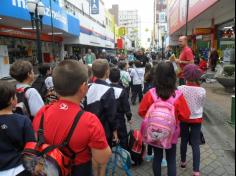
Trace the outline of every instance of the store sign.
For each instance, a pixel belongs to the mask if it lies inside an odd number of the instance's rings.
[[[170,34],[171,34],[175,32],[185,25],[186,21],[187,5],[187,0],[170,0],[168,1],[169,13],[169,18]],[[220,0],[189,0],[189,12],[188,21],[190,21],[194,18],[219,1]]]
[[[99,0],[90,0],[91,5],[90,3],[91,10],[91,14],[99,14]]]
[[[75,35],[79,36],[80,34],[80,28],[79,30],[80,24],[79,19],[73,17],[66,13],[66,12],[61,6],[61,0],[59,1],[49,0],[42,0],[42,1],[46,8],[45,11],[45,15],[43,18],[43,24],[46,25],[51,26],[51,16],[50,1],[51,1],[52,7],[52,16],[54,27]],[[27,8],[27,0],[1,0],[0,11],[0,15],[1,15],[18,19],[22,20],[29,21],[31,20],[29,12]],[[73,26],[73,28],[69,28],[69,26]]]
[[[205,35],[213,33],[212,32],[212,28],[195,28],[193,32],[194,35]]]

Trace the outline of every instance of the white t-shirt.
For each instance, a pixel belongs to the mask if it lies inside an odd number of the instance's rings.
[[[51,76],[47,77],[45,80],[45,84],[48,90],[49,89],[54,88],[53,79]]]
[[[26,91],[25,95],[28,101],[29,108],[31,116],[35,116],[40,109],[44,106],[44,103],[40,95],[36,89],[35,88],[31,88]],[[25,88],[30,86],[29,85],[23,84],[17,84],[16,87],[17,89],[21,88]]]
[[[133,85],[139,85],[144,83],[144,79],[145,69],[143,68],[134,68],[133,70],[132,68],[130,75],[133,79]]]
[[[190,119],[198,119],[203,117],[203,110],[206,98],[206,91],[205,89],[201,87],[190,86],[182,85],[184,86],[179,86],[178,88],[183,94],[185,98],[190,109],[191,113]]]

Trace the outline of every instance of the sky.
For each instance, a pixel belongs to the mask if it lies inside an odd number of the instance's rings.
[[[111,8],[112,4],[118,4],[121,11],[122,10],[136,10],[136,8],[139,12],[139,15],[141,19],[141,37],[142,45],[143,47],[147,47],[149,43],[147,41],[148,38],[151,38],[151,30],[153,30],[153,16],[154,16],[153,12],[153,8],[154,0],[103,0],[107,8]],[[146,29],[149,29],[149,32],[146,32]]]

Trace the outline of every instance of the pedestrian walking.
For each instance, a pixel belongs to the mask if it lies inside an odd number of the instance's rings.
[[[219,55],[216,49],[214,48],[212,48],[209,59],[210,67],[211,67],[211,71],[215,71],[216,66],[219,58]]]
[[[52,72],[52,67],[48,64],[40,64],[38,68],[39,74],[35,81],[33,82],[32,87],[36,89],[40,94],[43,100],[45,101],[45,99],[47,92],[47,88],[45,84],[45,81],[48,76],[51,76]]]
[[[181,53],[180,54],[179,59],[176,59],[175,62],[179,65],[181,70],[180,71],[177,76],[178,76],[179,80],[179,85],[184,85],[185,83],[183,76],[183,70],[185,66],[189,64],[193,64],[194,62],[194,56],[192,50],[188,45],[188,40],[186,36],[181,36],[179,39],[179,45],[181,49]]]
[[[141,62],[138,60],[136,60],[135,63],[135,68],[133,68],[130,74],[130,75],[132,79],[132,85],[131,89],[132,93],[131,101],[134,106],[136,103],[137,94],[139,97],[139,102],[141,102],[143,95],[142,90],[144,82],[144,77],[145,71],[143,67],[142,66]]]
[[[118,130],[118,136],[120,140],[120,146],[125,149],[128,150],[128,134],[126,125],[126,121],[125,116],[126,116],[128,122],[131,123],[131,121],[132,115],[127,93],[127,92],[123,87],[119,85],[120,78],[121,76],[121,72],[120,70],[116,68],[112,68],[110,72],[109,78],[111,82],[111,86],[113,87],[115,95],[116,101],[117,110],[116,113],[116,118],[118,126],[117,128]]]
[[[173,65],[170,63],[161,62],[163,63],[159,63],[155,72],[154,83],[155,88],[150,90],[144,95],[143,99],[140,104],[138,112],[141,117],[144,118],[152,104],[156,101],[169,102],[174,103],[175,119],[176,123],[176,130],[172,132],[174,135],[171,141],[171,148],[165,150],[166,154],[167,163],[168,171],[168,176],[177,176],[176,169],[176,146],[180,132],[179,123],[188,119],[190,115],[190,111],[188,107],[187,103],[184,97],[180,92],[176,90],[176,76]],[[154,151],[153,168],[154,176],[161,176],[161,164],[163,157],[163,148],[153,147]],[[155,97],[152,96],[155,91]]]
[[[31,63],[27,61],[20,60],[13,63],[10,68],[10,73],[11,77],[17,80],[16,89],[17,94],[18,98],[18,103],[22,103],[26,106],[21,108],[26,109],[27,113],[30,117],[32,121],[33,119],[33,118],[40,109],[44,104],[44,103],[39,93],[36,89],[31,87],[32,83],[34,79],[34,74],[33,67]]]
[[[203,119],[203,109],[206,98],[206,91],[204,88],[200,87],[200,78],[202,74],[202,73],[198,66],[191,64],[184,68],[184,77],[187,82],[186,83],[188,84],[181,86],[177,88],[182,91],[187,101],[189,107],[191,111],[190,119],[188,121],[182,122],[181,123],[181,167],[185,169],[187,164],[186,159],[187,147],[189,140],[191,141],[191,145],[193,154],[193,176],[200,176],[200,149],[199,145],[201,144],[201,126]]]
[[[85,64],[91,66],[92,66],[93,61],[97,58],[96,57],[94,53],[93,53],[91,49],[88,49],[88,52],[85,56]]]
[[[31,176],[24,168],[22,164],[21,153],[24,147],[27,142],[34,142],[35,138],[33,128],[30,119],[26,116],[18,114],[12,113],[13,110],[17,103],[16,92],[14,85],[6,81],[0,81],[0,142],[1,140],[0,147],[0,176]]]
[[[88,89],[88,71],[85,65],[75,60],[65,60],[58,64],[53,71],[53,79],[55,91],[59,94],[60,98],[57,102],[50,105],[44,106],[36,116],[33,122],[33,126],[36,133],[40,126],[41,118],[44,118],[44,136],[47,144],[54,145],[60,145],[64,141],[70,130],[74,121],[77,116],[81,115],[69,143],[64,147],[60,149],[66,156],[76,156],[72,160],[73,165],[71,167],[72,170],[70,174],[74,176],[82,175],[91,176],[93,175],[92,162],[92,158],[97,164],[93,171],[99,170],[98,166],[105,167],[108,160],[111,155],[111,150],[108,145],[103,127],[97,116],[89,112],[84,111],[79,105],[86,94]]]
[[[130,74],[129,74],[128,70],[129,66],[127,62],[125,61],[120,61],[118,65],[118,66],[120,70],[120,80],[123,86],[127,93],[127,96],[129,96],[129,92],[130,88],[129,88],[131,80]]]

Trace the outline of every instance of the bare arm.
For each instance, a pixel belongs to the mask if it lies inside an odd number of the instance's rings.
[[[108,161],[111,156],[112,153],[110,147],[106,147],[108,148],[101,150],[91,148],[93,149],[91,149],[92,153],[93,160],[97,163],[103,165],[105,165]]]

